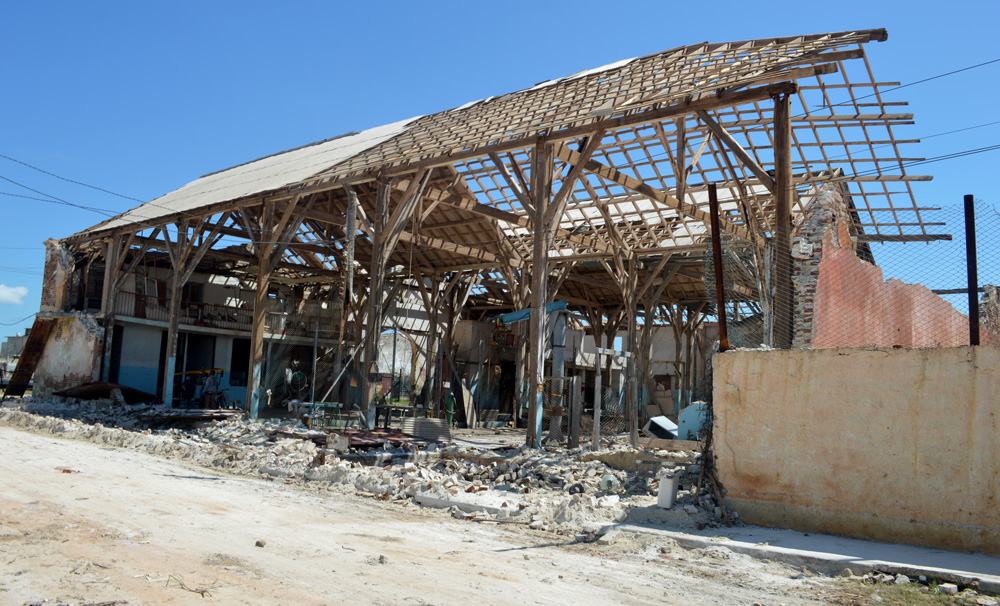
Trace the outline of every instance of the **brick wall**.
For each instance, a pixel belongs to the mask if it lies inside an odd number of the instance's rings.
[[[805,219],[796,227],[792,234],[791,251],[793,259],[792,277],[794,309],[793,319],[793,349],[813,348],[814,340],[813,334],[816,294],[825,241],[830,240],[838,247],[856,252],[857,247],[856,240],[846,226],[853,224],[849,212],[848,200],[849,196],[843,184],[829,184],[822,187],[807,205],[804,214]]]
[[[65,311],[68,287],[73,268],[72,254],[56,239],[50,239],[44,243],[46,247],[43,281],[41,296],[40,311]]]

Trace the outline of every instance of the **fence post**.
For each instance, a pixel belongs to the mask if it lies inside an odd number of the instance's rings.
[[[964,197],[965,222],[966,234],[966,245],[969,315],[970,346],[980,346],[979,313],[978,277],[976,241],[974,198],[971,194]]]

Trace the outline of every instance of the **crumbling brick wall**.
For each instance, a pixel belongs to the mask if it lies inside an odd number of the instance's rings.
[[[45,242],[46,250],[40,308],[41,312],[66,311],[68,290],[74,266],[72,254],[56,239],[50,239]]]
[[[847,347],[955,347],[969,344],[968,318],[923,285],[905,283],[896,279],[885,280],[882,269],[876,265],[866,244],[858,242],[858,227],[852,215],[850,196],[844,184],[829,184],[820,189],[806,207],[804,218],[794,231],[792,241],[794,305],[793,349]],[[1000,337],[986,325],[981,331],[981,344],[1000,344]]]
[[[56,318],[56,323],[34,374],[33,395],[41,397],[50,397],[53,392],[85,383],[99,380],[104,330],[97,322],[93,314],[77,313],[71,316]]]
[[[837,246],[856,253],[858,247],[855,234],[848,226],[854,225],[850,212],[848,201],[850,197],[845,184],[829,184],[822,187],[807,205],[803,215],[804,219],[792,233],[791,252],[793,259],[792,277],[794,309],[793,320],[793,348],[812,348],[814,343],[813,332],[816,294],[825,241],[830,240]]]

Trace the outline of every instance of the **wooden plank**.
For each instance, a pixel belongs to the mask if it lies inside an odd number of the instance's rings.
[[[24,395],[33,374],[48,342],[49,337],[55,325],[56,320],[36,317],[30,330],[17,365],[10,378],[3,397],[20,397]]]

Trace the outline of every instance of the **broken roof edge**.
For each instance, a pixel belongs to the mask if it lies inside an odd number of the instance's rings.
[[[160,227],[164,220],[179,215],[203,217],[212,213],[202,212],[218,204],[229,204],[246,198],[279,191],[283,188],[299,183],[330,170],[353,156],[403,133],[423,116],[416,116],[407,119],[331,138],[262,157],[202,176],[177,189],[64,238],[70,241],[131,225],[143,230]],[[262,176],[248,180],[245,176],[257,172],[265,172]],[[201,197],[201,202],[191,205],[190,200]],[[145,215],[137,214],[143,209],[150,211]]]

